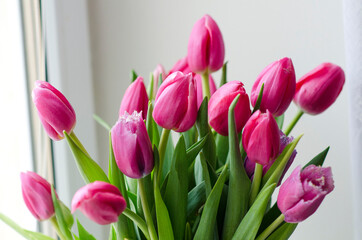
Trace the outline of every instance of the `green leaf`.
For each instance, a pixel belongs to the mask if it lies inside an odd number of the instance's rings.
[[[217,134],[215,138],[216,144],[217,157],[221,164],[224,165],[226,162],[229,150],[229,141],[228,136],[223,136],[219,134]]]
[[[216,168],[217,159],[216,150],[216,146],[215,141],[210,129],[208,121],[208,101],[206,97],[205,97],[199,109],[196,123],[200,138],[207,136],[206,142],[203,147],[203,152],[207,160],[214,169]]]
[[[327,147],[327,148],[316,156],[309,162],[303,167],[303,169],[310,165],[321,166],[322,166],[327,155],[330,147]]]
[[[292,234],[296,228],[298,224],[294,223],[284,223],[267,238],[267,240],[285,240],[289,239],[289,238]]]
[[[116,231],[114,226],[112,225],[110,229],[109,240],[117,240],[117,236]]]
[[[53,186],[51,186],[51,192],[53,204],[54,207],[56,220],[60,230],[63,235],[68,239],[73,239],[71,232],[68,227],[64,217],[63,212],[58,200]]]
[[[110,182],[109,181],[106,175],[103,171],[101,167],[85,153],[80,149],[80,148],[68,134],[64,131],[64,134],[71,150],[76,161],[77,166],[84,180],[87,184],[96,181]]]
[[[150,73],[150,79],[147,90],[148,96],[151,101],[153,98],[153,97],[154,93],[153,95],[154,89],[153,90],[154,82],[154,78],[153,73]]]
[[[200,161],[202,169],[202,174],[203,180],[205,183],[205,193],[206,198],[208,197],[211,192],[212,189],[210,177],[208,169],[208,166],[205,158],[203,153],[200,153]]]
[[[192,240],[192,232],[190,224],[187,222],[185,232],[185,240]]]
[[[186,147],[187,149],[191,147],[191,145],[192,145],[197,142],[198,135],[197,130],[195,124],[193,127],[188,130],[188,131],[180,133],[184,136],[184,137],[186,145]]]
[[[168,137],[168,139],[165,154],[163,166],[162,178],[161,176],[162,181],[164,181],[168,173],[170,172],[172,161],[174,154],[174,144],[172,138],[173,137]],[[184,161],[186,159],[185,157]]]
[[[184,162],[186,158],[186,153],[185,142],[183,136],[181,136],[177,144],[173,155],[171,167],[168,179],[165,193],[164,198],[165,203],[169,212],[170,217],[173,228],[173,232],[176,239],[184,239],[186,220],[187,199],[188,195],[188,170],[187,166]]]
[[[193,188],[188,194],[187,207],[187,218],[190,218],[192,214],[193,214],[203,205],[206,200],[205,187],[205,182],[203,181],[198,185]]]
[[[130,72],[130,76],[131,82],[134,82],[137,78],[138,76],[136,72],[134,72],[136,71],[132,69],[131,74]]]
[[[77,219],[77,229],[78,227],[79,240],[96,240],[96,238],[86,231],[86,230]]]
[[[259,227],[261,223],[267,206],[273,192],[276,186],[276,183],[274,183],[265,188],[259,193],[257,198],[241,222],[236,231],[232,239],[237,240],[243,239],[244,240],[254,240],[257,234]]]
[[[111,126],[104,120],[99,116],[95,114],[93,114],[93,117],[97,123],[98,123],[108,131],[110,131],[111,130]]]
[[[4,214],[0,213],[0,220],[1,220],[10,227],[21,235],[25,238],[29,240],[54,240],[54,239],[50,237],[43,234],[26,230],[22,228],[12,220],[6,216]]]
[[[190,166],[192,162],[193,161],[194,161],[196,157],[203,147],[205,145],[208,135],[205,136],[195,143],[190,147],[186,150],[186,155],[188,166]]]
[[[127,191],[127,194],[129,198],[135,207],[137,206],[137,195],[129,191]]]
[[[159,187],[156,180],[156,176],[159,163],[159,157],[157,148],[154,148],[154,159],[155,163],[154,180],[154,197],[156,213],[157,223],[159,238],[161,240],[170,240],[174,239],[173,235],[173,231],[171,222],[167,208],[162,198]]]
[[[275,119],[280,130],[281,129],[283,128],[284,118],[284,114],[280,115],[282,116],[275,117]]]
[[[240,151],[239,146],[239,141],[236,126],[234,114],[234,110],[240,96],[241,95],[237,95],[229,107],[228,117],[229,135],[229,153],[230,169],[229,184],[227,201],[226,210],[224,221],[223,234],[223,239],[231,239],[237,228],[239,224],[245,215],[248,209],[249,195],[251,184],[250,180],[246,173]]]
[[[252,113],[252,114],[258,110],[259,110],[261,104],[262,98],[264,87],[264,83],[263,83],[260,90],[258,97],[253,110]]]
[[[70,210],[62,201],[58,200],[59,204],[63,214],[65,222],[68,228],[71,229],[74,223],[74,220],[73,215],[72,215]]]
[[[206,201],[201,217],[201,219],[194,237],[195,240],[208,239],[213,239],[213,236],[216,224],[216,220],[220,199],[223,189],[224,184],[228,175],[228,163],[226,163],[223,170]]]
[[[227,66],[228,62],[225,62],[223,65],[222,70],[221,79],[219,87],[220,87],[226,83],[227,83]]]

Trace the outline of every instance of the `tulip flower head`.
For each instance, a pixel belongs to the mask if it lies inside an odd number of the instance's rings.
[[[263,165],[263,166],[269,164],[269,162],[274,160],[278,156],[280,147],[280,141],[279,128],[276,122],[271,113],[267,109],[266,113],[261,113],[259,109],[252,115],[246,124],[243,132],[242,139],[242,143],[245,150],[250,161]]]
[[[297,223],[303,221],[315,212],[327,194],[329,194],[334,188],[334,182],[332,176],[331,168],[315,167],[317,166],[311,165],[302,170],[300,166],[296,168],[285,182],[281,185],[277,201],[277,204],[280,210],[285,216],[285,221],[291,223]]]
[[[216,71],[222,67],[225,53],[224,44],[223,38],[219,28],[216,23],[209,15],[205,15],[199,20],[195,24],[193,28],[189,39],[188,46],[188,64],[191,70],[196,73],[201,74],[208,72],[210,73]]]
[[[192,72],[190,68],[189,67],[188,63],[187,56],[177,61],[174,66],[170,70],[168,75],[170,75],[175,72],[179,71],[185,74],[191,73]]]
[[[166,78],[160,87],[156,96],[154,109],[153,112],[153,117],[156,123],[161,127],[179,132],[184,132],[191,128],[195,123],[197,116],[197,99],[195,81],[191,73],[186,75],[181,72],[174,72]]]
[[[235,119],[237,132],[241,132],[242,129],[249,118],[251,113],[250,106],[249,98],[243,86],[245,86],[239,81],[232,81],[225,84],[221,87],[214,93],[210,99],[208,106],[208,111],[209,123],[214,130],[218,133],[224,136],[228,136],[228,113],[229,107],[236,96],[240,94],[239,100],[235,107]]]
[[[79,208],[83,214],[93,221],[101,225],[109,224],[118,221],[118,216],[123,212],[127,205],[125,200],[121,194],[118,188],[108,183],[99,181],[95,181],[79,189],[75,194],[72,200],[72,213]]]
[[[30,172],[22,173],[20,175],[22,186],[22,193],[24,201],[29,210],[35,218],[39,220],[39,221],[46,220],[50,218],[55,214],[54,210],[52,198],[51,193],[51,187],[50,183],[40,176],[34,172]]]
[[[297,82],[296,87],[296,92],[294,98],[294,102],[305,112],[309,114],[314,115],[319,114],[326,110],[329,106],[333,104],[339,95],[342,90],[343,86],[345,82],[345,76],[344,72],[341,67],[331,63],[323,63],[313,70],[305,75]]]
[[[260,108],[261,112],[266,112],[267,109],[275,116],[279,116],[283,114],[286,110],[290,104],[293,99],[296,87],[296,80],[295,73],[292,61],[290,58],[283,58],[268,65],[260,74],[254,84],[252,88],[251,97],[251,102],[254,107],[255,105],[262,85],[264,82],[264,88]]]
[[[118,121],[111,130],[112,145],[115,158],[117,164],[122,173],[131,178],[141,178],[149,174],[153,170],[154,164],[151,142],[148,135],[145,124],[140,113],[135,112],[131,115],[126,112],[120,117]]]
[[[142,112],[142,119],[146,119],[148,107],[148,101],[149,101],[145,86],[143,82],[143,78],[141,77],[137,77],[137,78],[127,89],[122,100],[119,112],[119,116],[121,116],[126,112],[130,114],[131,114],[135,111],[140,112]]]
[[[197,105],[198,109],[199,109],[201,105],[203,100],[202,83],[202,79],[201,75],[197,74],[196,73],[195,77],[197,89]],[[216,85],[213,78],[211,74],[209,76],[209,80],[210,96],[212,96],[216,90]]]
[[[32,98],[38,113],[38,115],[43,126],[49,137],[54,140],[60,140],[64,138],[63,130],[70,134],[75,126],[76,122],[76,116],[75,112],[70,104],[63,94],[47,82],[43,81],[37,81],[32,93]]]

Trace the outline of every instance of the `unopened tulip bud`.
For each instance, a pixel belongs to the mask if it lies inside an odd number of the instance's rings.
[[[27,172],[25,173],[21,173],[20,175],[22,187],[22,193],[24,201],[29,210],[35,218],[39,220],[46,220],[50,218],[55,214],[54,210],[52,198],[51,193],[51,187],[50,183],[40,176],[34,172]]]
[[[331,63],[323,63],[313,70],[305,75],[297,82],[296,87],[296,92],[294,98],[294,102],[305,112],[314,115],[321,113],[326,110],[329,106],[333,104],[339,95],[342,90],[343,86],[345,82],[345,77],[344,72],[341,67]]]
[[[260,108],[261,112],[266,112],[267,109],[275,116],[279,116],[283,114],[286,110],[290,104],[293,99],[296,87],[296,79],[293,64],[291,58],[283,58],[268,65],[260,74],[254,84],[252,88],[251,95],[251,102],[254,107],[255,105],[262,85],[264,82],[264,88]]]
[[[197,103],[198,109],[199,109],[202,103],[203,99],[202,79],[201,75],[197,74],[196,73],[195,77],[197,88]],[[211,74],[209,76],[209,80],[210,96],[212,96],[216,90],[216,85],[213,78]]]
[[[156,67],[156,68],[153,73],[153,78],[154,82],[153,87],[153,99],[156,95],[157,91],[158,88],[160,75],[161,75],[162,82],[166,77],[166,73],[164,67],[160,64],[159,63]]]
[[[131,114],[135,111],[140,112],[142,112],[142,118],[146,120],[149,99],[146,90],[142,77],[137,77],[137,78],[127,89],[123,97],[120,108],[119,112],[119,116],[121,116],[126,112],[130,114]]]
[[[267,109],[266,113],[261,113],[259,109],[251,116],[245,126],[242,137],[242,143],[245,150],[250,161],[263,165],[267,165],[271,161],[275,159],[279,153],[280,145],[280,141],[279,128],[276,122],[271,113]]]
[[[35,105],[41,122],[45,130],[50,138],[54,140],[60,140],[64,138],[63,130],[70,134],[75,126],[76,122],[76,116],[75,112],[70,104],[63,94],[47,82],[43,81],[37,81],[36,86],[33,90],[32,95],[33,101]]]
[[[111,130],[112,145],[115,158],[117,164],[122,173],[131,178],[141,178],[147,175],[152,171],[154,164],[151,142],[148,135],[145,124],[140,114],[141,113],[134,112],[131,116],[127,112],[120,117],[118,121]]]
[[[278,196],[277,203],[278,207],[285,217],[284,221],[291,223],[297,223],[303,221],[315,212],[320,205],[326,195],[334,189],[334,183],[330,166],[326,168],[311,165],[302,170],[300,166],[296,168],[283,184],[281,185]]]
[[[235,107],[234,113],[237,132],[241,132],[245,124],[249,118],[251,113],[250,106],[249,98],[243,86],[245,86],[239,81],[232,81],[225,84],[221,87],[214,93],[210,99],[208,106],[208,111],[209,123],[214,130],[218,133],[224,136],[228,136],[228,111],[231,104],[234,99],[237,95],[240,95],[239,99]]]
[[[93,221],[101,225],[109,224],[118,221],[118,216],[123,212],[127,205],[125,200],[121,194],[118,188],[110,184],[105,182],[96,181],[79,189],[75,194],[72,200],[72,212],[79,208],[81,212]]]
[[[208,72],[210,73],[216,71],[222,67],[224,59],[225,52],[223,38],[219,28],[216,23],[209,15],[205,15],[199,20],[195,24],[193,28],[189,39],[188,46],[188,64],[191,70],[196,73],[201,74]]]
[[[191,128],[195,123],[197,116],[197,100],[195,82],[191,73],[186,75],[181,72],[174,72],[165,79],[159,89],[155,100],[155,104],[153,112],[153,117],[156,123],[161,127],[179,132],[184,132]]]
[[[191,73],[192,72],[188,65],[187,56],[177,61],[174,66],[173,66],[169,72],[169,75],[175,72],[179,71],[185,74]]]

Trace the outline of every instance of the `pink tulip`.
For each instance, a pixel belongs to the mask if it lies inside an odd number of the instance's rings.
[[[119,116],[121,116],[126,112],[127,112],[131,115],[134,111],[141,112],[142,112],[142,116],[145,120],[147,116],[148,102],[149,101],[145,86],[143,82],[143,78],[141,77],[137,77],[137,78],[127,89],[122,100],[119,113]]]
[[[160,64],[158,64],[155,69],[153,73],[154,84],[153,85],[153,95],[155,96],[151,96],[154,98],[156,95],[158,89],[159,81],[160,74],[161,76],[162,82],[166,77],[166,73],[164,67]]]
[[[130,116],[126,111],[125,114],[120,117],[118,121],[111,130],[112,145],[116,162],[120,170],[127,176],[131,178],[141,178],[149,174],[152,170],[154,166],[152,147],[145,125],[140,113],[135,112]]]
[[[61,92],[60,92],[50,84],[44,81],[37,81],[36,86],[33,90],[32,95],[33,101],[37,109],[38,115],[43,126],[45,130],[51,139],[56,140],[60,140],[64,138],[63,130],[70,134],[75,126],[76,122],[76,115],[72,107],[68,101]]]
[[[216,23],[209,15],[205,15],[199,20],[195,24],[193,28],[189,39],[188,46],[188,64],[191,70],[196,73],[201,74],[205,72],[209,72],[210,73],[216,71],[222,67],[224,59],[225,52],[224,48],[224,44],[222,35]]]
[[[22,193],[24,201],[29,210],[35,218],[39,220],[39,221],[46,220],[50,218],[54,215],[54,210],[51,193],[51,187],[50,183],[40,176],[34,172],[27,171],[29,172],[19,174],[20,175],[22,186]]]
[[[267,109],[266,113],[261,113],[259,109],[252,115],[246,124],[243,132],[242,139],[242,143],[245,150],[250,161],[263,165],[267,165],[271,161],[275,159],[279,153],[280,145],[280,141],[279,128],[276,122],[271,113]]]
[[[178,132],[184,132],[191,128],[195,123],[197,116],[197,100],[195,82],[191,73],[186,75],[181,72],[174,72],[166,78],[160,87],[155,100],[155,104],[153,113],[153,117],[156,123],[160,126],[167,129],[171,129]]]
[[[245,86],[239,81],[232,81],[225,84],[221,87],[214,93],[210,99],[208,106],[208,111],[209,123],[214,130],[218,133],[227,137],[228,133],[228,113],[229,107],[236,96],[240,94],[240,97],[235,107],[235,119],[237,132],[241,132],[245,124],[249,118],[251,113],[250,106],[249,98],[243,86]]]
[[[75,194],[72,200],[72,214],[78,207],[83,214],[93,221],[101,225],[109,224],[118,221],[118,216],[123,212],[127,205],[125,200],[121,194],[118,188],[108,183],[99,181],[95,181],[79,189]]]
[[[198,109],[199,109],[203,100],[202,83],[202,79],[201,75],[197,74],[196,73],[195,77],[197,89],[197,105]],[[210,96],[212,96],[216,90],[216,86],[213,78],[211,74],[209,76],[209,80]]]
[[[331,63],[323,63],[313,70],[305,75],[297,82],[296,87],[296,92],[294,98],[294,102],[305,112],[314,115],[321,113],[327,109],[331,105],[335,102],[343,87],[345,80],[344,70],[340,67]]]
[[[331,192],[334,188],[334,182],[332,176],[331,168],[318,167],[311,165],[302,170],[300,166],[298,166],[281,186],[279,192],[277,203],[280,210],[285,216],[285,221],[291,223],[297,223],[303,221],[315,212],[327,194]]]
[[[187,56],[183,58],[179,60],[178,60],[169,72],[168,75],[170,75],[175,72],[179,71],[185,74],[191,73],[192,72],[190,68],[189,67],[187,59]]]
[[[283,58],[268,65],[260,74],[254,84],[252,88],[251,97],[251,102],[254,107],[255,105],[262,85],[264,82],[264,87],[260,109],[262,112],[266,112],[267,109],[275,116],[279,116],[283,114],[286,110],[290,104],[293,99],[295,91],[296,85],[296,79],[293,64],[291,58]]]
[[[293,141],[293,137],[288,137],[281,131],[279,131],[280,139],[280,143],[279,154],[277,155],[280,155],[288,144],[289,144]],[[255,162],[250,161],[248,157],[246,157],[244,161],[244,165],[246,172],[250,179],[254,179],[253,178],[255,167]],[[286,173],[293,162],[296,156],[297,152],[298,151],[294,150],[288,161],[278,184],[278,186],[280,185],[284,175]],[[268,164],[263,166],[263,175],[265,175],[275,161],[275,159],[271,160]]]

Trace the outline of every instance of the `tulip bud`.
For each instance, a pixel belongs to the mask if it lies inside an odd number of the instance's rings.
[[[127,89],[122,100],[119,113],[119,116],[121,116],[126,112],[130,114],[131,114],[135,111],[140,112],[142,112],[142,118],[146,120],[148,105],[148,101],[149,101],[145,86],[143,82],[143,78],[141,77],[137,77],[137,78]]]
[[[179,60],[178,60],[169,72],[168,76],[169,75],[170,75],[175,72],[178,71],[183,72],[181,73],[187,74],[192,72],[188,65],[187,56],[183,58]]]
[[[218,133],[224,136],[228,136],[228,113],[229,107],[236,96],[240,94],[239,99],[235,107],[235,120],[237,132],[241,132],[245,124],[249,118],[251,113],[250,106],[249,98],[243,86],[245,86],[239,81],[232,81],[225,84],[221,87],[214,93],[210,99],[208,106],[208,111],[209,123],[214,130]]]
[[[131,178],[141,178],[149,174],[153,170],[154,164],[152,148],[151,142],[148,135],[144,121],[143,121],[140,113],[135,112],[130,116],[126,111],[125,114],[120,117],[118,121],[111,130],[112,145],[115,158],[117,164],[122,173]]]
[[[344,70],[340,67],[331,63],[323,63],[313,70],[305,75],[297,82],[296,87],[296,92],[294,98],[294,102],[305,112],[314,115],[321,113],[327,109],[331,105],[335,102],[343,87],[345,80]]]
[[[280,142],[279,154],[277,155],[280,155],[288,144],[289,144],[293,141],[293,137],[287,137],[283,132],[279,130]],[[248,157],[246,157],[244,161],[244,165],[246,172],[250,179],[254,179],[253,178],[255,167],[255,162],[250,161]],[[297,152],[298,151],[294,150],[287,163],[285,167],[279,182],[278,187],[280,185],[284,175],[286,173],[293,162],[296,156]],[[275,161],[275,159],[271,160],[268,164],[263,166],[263,175],[265,175]]]
[[[332,176],[331,168],[318,167],[311,165],[302,170],[299,165],[281,186],[279,192],[277,200],[277,204],[280,210],[285,216],[285,221],[291,223],[297,223],[303,221],[315,212],[327,194],[331,192],[334,188],[334,182]]]
[[[252,115],[246,124],[243,132],[242,139],[242,143],[245,150],[250,161],[263,165],[267,165],[269,162],[274,160],[278,155],[280,147],[280,141],[279,128],[276,122],[271,113],[267,109],[266,113],[261,113],[259,109]]]
[[[70,134],[75,126],[76,122],[76,115],[72,107],[68,101],[61,92],[60,92],[50,84],[44,81],[37,81],[32,93],[33,101],[37,109],[38,115],[43,126],[49,137],[54,140],[60,140],[64,138],[63,130]]]
[[[156,95],[159,83],[159,78],[161,74],[161,76],[162,82],[166,77],[166,73],[164,67],[160,64],[159,63],[156,67],[156,68],[153,73],[154,84],[153,85],[153,99]]]
[[[50,218],[55,214],[54,210],[52,198],[51,193],[51,187],[50,183],[40,176],[34,172],[27,171],[29,172],[19,174],[20,175],[22,186],[22,193],[24,201],[29,210],[35,218],[39,220],[39,221],[46,220]]]
[[[202,79],[201,75],[197,74],[195,75],[197,94],[197,105],[198,109],[199,109],[203,100],[202,82]],[[216,86],[213,78],[211,74],[209,76],[209,80],[210,96],[212,96],[216,90]]]
[[[283,58],[268,65],[260,74],[254,84],[252,88],[251,97],[251,102],[254,107],[255,105],[262,85],[264,82],[264,88],[260,108],[261,112],[266,112],[267,109],[275,116],[279,116],[283,114],[286,110],[290,104],[293,99],[295,91],[296,85],[296,79],[293,64],[291,58]]]
[[[160,87],[155,100],[155,104],[153,112],[153,117],[156,123],[160,126],[167,129],[171,129],[178,132],[184,132],[191,128],[195,123],[197,116],[197,100],[195,82],[191,73],[186,75],[181,72],[174,72],[166,78]]]
[[[75,194],[72,200],[72,214],[78,207],[82,213],[95,222],[101,225],[109,224],[118,221],[118,216],[123,212],[127,205],[125,200],[121,194],[118,188],[108,183],[99,181],[95,181],[79,189]]]
[[[216,71],[222,67],[224,59],[225,52],[224,48],[224,44],[222,35],[216,23],[209,15],[205,15],[199,20],[195,24],[193,28],[189,39],[188,46],[188,64],[191,70],[196,73],[201,74],[208,72],[210,73]]]

